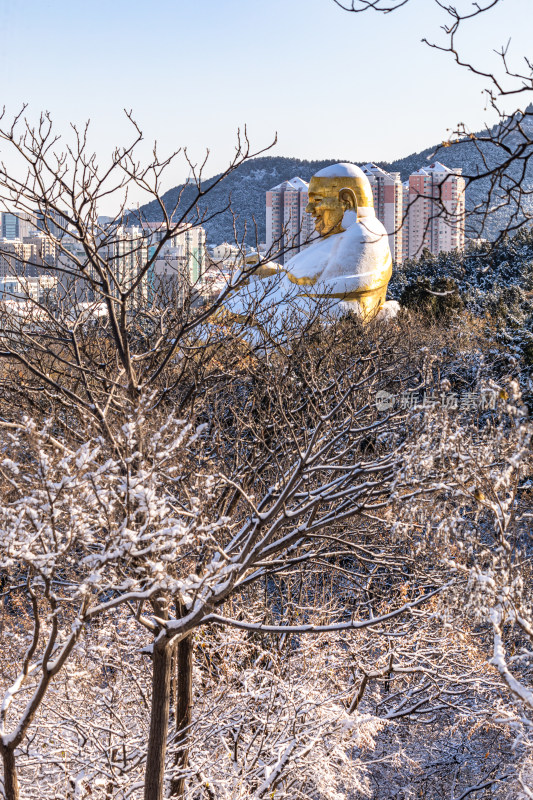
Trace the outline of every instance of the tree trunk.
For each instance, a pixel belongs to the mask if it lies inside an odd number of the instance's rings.
[[[193,663],[193,638],[190,634],[179,642],[177,652],[176,705],[176,727],[177,735],[176,739],[178,746],[174,761],[176,769],[184,770],[188,766],[189,758],[189,742],[190,732],[189,728],[192,718],[192,685]],[[180,777],[171,781],[171,797],[179,800],[183,798],[185,790],[185,777]]]
[[[13,749],[7,748],[3,748],[2,751],[3,766],[4,772],[4,792],[5,800],[19,800],[20,796],[19,791],[18,777],[17,777],[15,757]]]
[[[171,678],[172,666],[172,647],[167,643],[160,645],[154,645],[152,664],[152,693],[150,726],[145,777],[144,800],[163,800],[166,749],[169,719]]]

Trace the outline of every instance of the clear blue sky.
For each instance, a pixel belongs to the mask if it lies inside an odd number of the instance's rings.
[[[149,141],[156,139],[167,151],[186,144],[194,158],[201,158],[207,146],[212,152],[208,176],[222,170],[232,153],[236,129],[246,123],[254,146],[265,146],[278,132],[278,144],[272,154],[314,158],[342,157],[355,161],[393,159],[440,141],[459,120],[476,130],[494,119],[484,110],[483,82],[456,68],[449,57],[420,43],[423,36],[438,40],[445,15],[429,0],[413,0],[403,9],[385,16],[371,12],[355,15],[343,12],[330,0],[159,0],[153,3],[127,0],[3,0],[0,9],[2,44],[0,55],[2,101],[11,113],[27,101],[32,115],[45,108],[52,113],[59,130],[91,118],[94,147],[103,155],[125,140],[128,131],[121,109],[132,108]],[[512,37],[512,52],[518,56],[531,53],[532,0],[506,0],[477,23],[468,38],[467,54],[483,66],[494,64],[491,52]],[[177,165],[167,180],[167,188],[188,176],[184,165]]]

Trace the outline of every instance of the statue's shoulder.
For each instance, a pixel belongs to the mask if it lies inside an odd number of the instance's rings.
[[[318,277],[326,266],[333,250],[338,245],[337,239],[344,234],[339,234],[336,236],[332,236],[325,239],[319,239],[313,242],[286,262],[285,269],[290,279],[291,277],[299,281],[305,279],[313,280]]]
[[[357,223],[348,228],[347,232],[349,240],[353,238],[366,243],[372,243],[386,235],[386,229],[374,213],[370,213],[359,218]]]

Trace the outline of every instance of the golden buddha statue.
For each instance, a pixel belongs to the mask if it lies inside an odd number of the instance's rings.
[[[276,276],[271,290],[265,298],[270,307],[278,303],[281,311],[308,306],[311,298],[326,298],[343,311],[352,311],[367,321],[374,318],[383,308],[383,316],[393,316],[397,311],[397,303],[389,302],[384,310],[387,286],[392,272],[392,259],[386,230],[375,215],[371,185],[366,175],[355,164],[339,163],[321,170],[312,177],[309,186],[309,201],[306,211],[315,218],[315,228],[319,238],[313,240],[306,248],[289,259],[284,266],[270,262],[259,267],[247,289],[248,297],[254,294],[252,284]],[[239,290],[226,309],[236,318],[245,318],[245,306]]]

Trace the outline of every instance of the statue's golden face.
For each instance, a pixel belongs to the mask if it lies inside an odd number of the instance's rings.
[[[315,230],[323,237],[342,232],[342,222],[345,210],[345,205],[340,199],[338,189],[334,182],[329,183],[323,179],[319,181],[311,177],[308,193],[309,202],[306,208],[307,213],[310,213],[315,219]]]
[[[308,193],[309,201],[306,211],[315,218],[315,227],[320,236],[327,236],[343,231],[342,222],[345,211],[349,209],[356,211],[359,207],[364,208],[373,208],[372,190],[368,179],[363,177],[344,176],[324,177],[313,176],[310,181]]]

